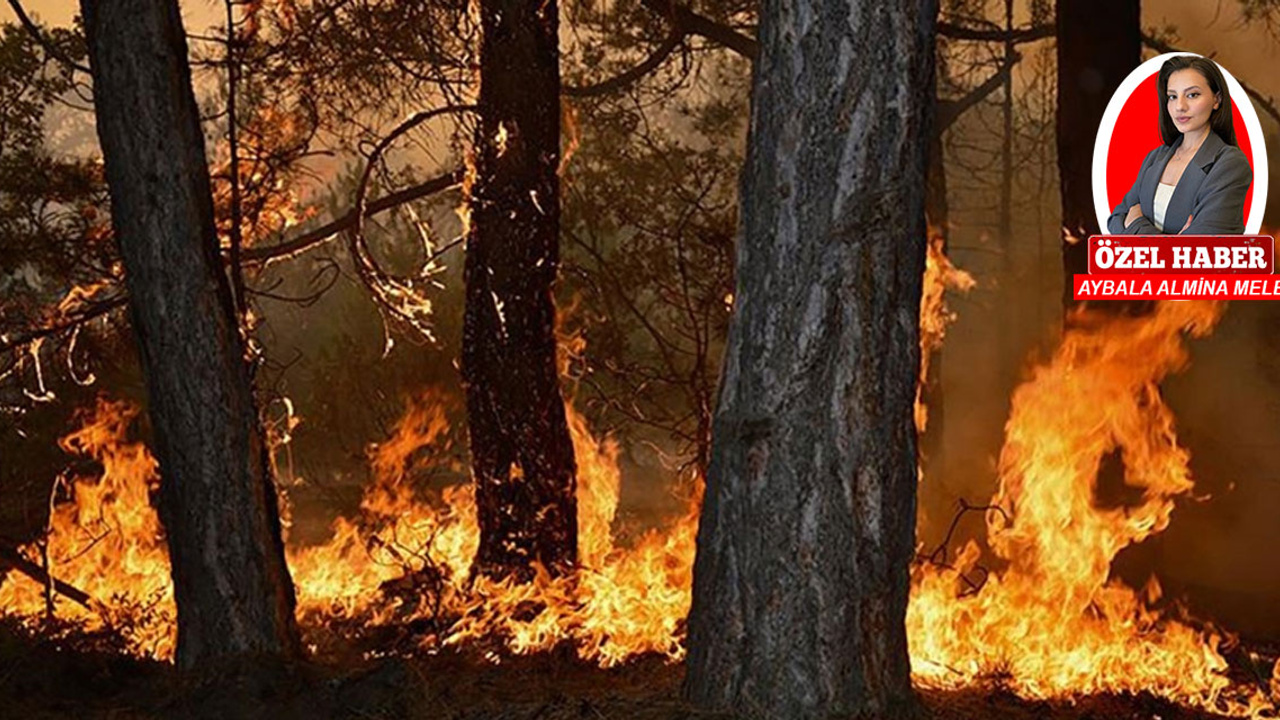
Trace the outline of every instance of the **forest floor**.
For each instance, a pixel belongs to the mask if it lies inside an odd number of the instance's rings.
[[[133,659],[117,654],[57,647],[0,625],[0,718],[70,718],[232,720],[243,718],[295,719],[552,720],[657,720],[730,718],[726,715],[696,711],[678,701],[683,668],[652,658],[607,671],[566,656],[548,655],[518,658],[496,665],[451,654],[408,659],[388,658],[339,665],[316,663],[291,666],[242,663],[201,680],[181,676],[168,664]],[[920,691],[921,711],[915,720],[1197,720],[1217,717],[1145,696],[1101,696],[1081,698],[1071,703],[1026,701],[993,687],[960,691]]]

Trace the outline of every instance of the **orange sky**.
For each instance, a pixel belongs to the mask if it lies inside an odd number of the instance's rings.
[[[69,25],[79,9],[79,0],[21,0],[22,6],[26,9],[27,13],[43,22],[59,25]],[[190,29],[209,24],[224,13],[222,3],[211,0],[202,0],[198,2],[181,2],[184,18]],[[0,3],[0,22],[14,21],[15,17],[7,2]],[[200,23],[194,22],[203,19]]]

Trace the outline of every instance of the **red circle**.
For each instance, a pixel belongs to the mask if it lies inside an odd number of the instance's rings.
[[[1153,73],[1137,87],[1127,99],[1117,119],[1110,141],[1106,163],[1107,207],[1115,208],[1136,180],[1143,161],[1151,150],[1162,144],[1156,112],[1165,112],[1163,99],[1157,96],[1157,73]],[[1233,121],[1237,141],[1252,169],[1254,164],[1249,136],[1237,104],[1232,99]],[[1245,220],[1252,206],[1253,186],[1251,182],[1245,198]]]

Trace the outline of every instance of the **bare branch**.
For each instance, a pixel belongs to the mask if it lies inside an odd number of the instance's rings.
[[[1015,65],[1022,57],[1016,52],[1005,58],[1000,68],[981,84],[960,98],[953,100],[938,100],[938,104],[934,132],[939,135],[946,130],[965,112],[983,100],[1003,84]]]
[[[16,544],[10,545],[8,540],[0,541],[0,566],[7,566],[12,568],[88,609],[93,609],[91,597],[83,591],[65,582],[52,577],[36,563],[29,560],[16,549]]]
[[[320,227],[278,244],[270,246],[245,248],[242,252],[242,261],[248,266],[267,264],[275,260],[293,256],[317,246],[341,232],[352,228],[356,223],[356,211],[354,207],[340,218]],[[368,203],[365,209],[365,216],[369,217],[404,204],[460,185],[463,174],[462,169],[457,169]]]
[[[673,26],[670,35],[646,59],[635,67],[608,80],[584,87],[562,86],[562,94],[571,97],[586,97],[604,95],[624,89],[658,67],[682,44],[685,34],[678,28]]]
[[[641,0],[644,6],[668,19],[672,26],[684,35],[694,35],[708,39],[752,61],[758,56],[759,48],[756,40],[739,32],[731,27],[694,12],[687,6],[672,0]]]
[[[1242,80],[1237,78],[1247,95],[1265,111],[1275,121],[1280,125],[1280,112],[1277,108],[1274,99],[1268,96],[1264,96]],[[1142,37],[1143,43],[1153,50],[1160,53],[1177,52],[1187,52],[1143,32]]]
[[[378,142],[369,155],[366,165],[357,186],[353,210],[355,218],[348,240],[348,246],[359,277],[374,295],[380,308],[430,338],[430,333],[410,307],[402,306],[404,299],[415,294],[412,280],[407,281],[395,277],[383,270],[371,252],[363,231],[364,220],[368,213],[366,195],[373,170],[379,162],[383,153],[400,137],[431,119],[446,114],[472,112],[479,110],[475,105],[453,105],[416,113],[404,121]]]
[[[5,352],[28,344],[38,339],[73,329],[126,305],[128,301],[126,296],[122,295],[95,305],[91,308],[73,316],[47,326],[4,338],[0,343],[0,352]]]
[[[1011,42],[1015,45],[1034,41],[1050,37],[1055,34],[1055,27],[1051,24],[1032,26],[1007,31],[1002,28],[982,29],[967,27],[940,20],[937,24],[937,31],[939,35],[953,39],[963,40],[999,42]]]

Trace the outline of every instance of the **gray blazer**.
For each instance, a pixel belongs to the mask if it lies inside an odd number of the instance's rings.
[[[1151,151],[1145,159],[1133,185],[1108,219],[1108,232],[1113,235],[1128,234],[1142,235],[1179,234],[1190,216],[1194,217],[1185,234],[1244,234],[1244,200],[1253,178],[1251,167],[1240,149],[1226,144],[1216,133],[1210,132],[1181,177],[1167,205],[1163,233],[1152,222],[1155,191],[1168,162],[1183,141],[1181,137],[1172,145],[1161,145]],[[1142,216],[1125,228],[1124,221],[1131,206],[1141,202]]]

